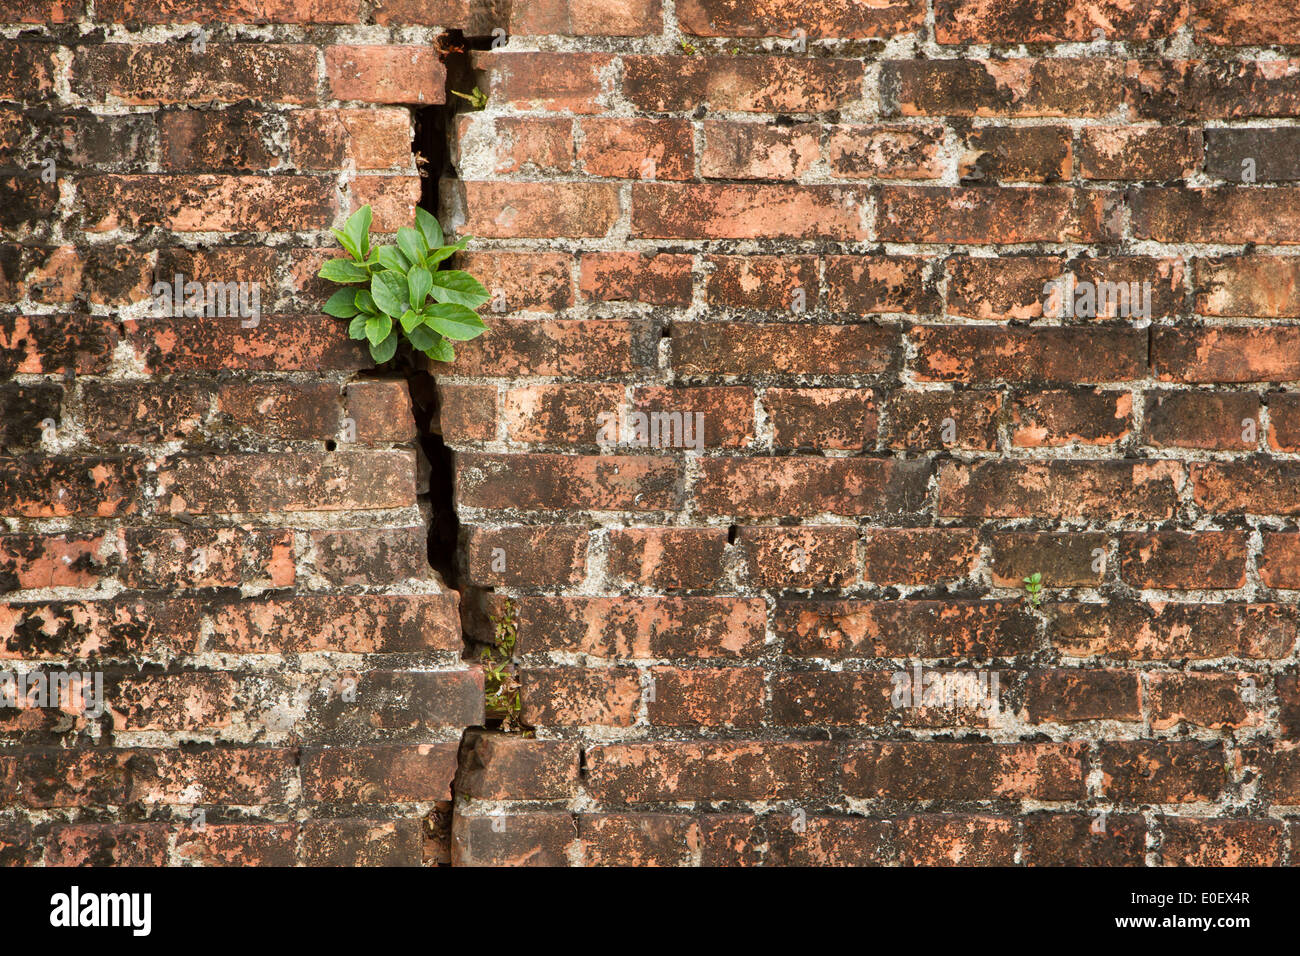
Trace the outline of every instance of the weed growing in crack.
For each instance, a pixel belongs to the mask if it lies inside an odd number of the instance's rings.
[[[318,271],[321,277],[346,286],[331,296],[323,308],[328,315],[351,320],[349,335],[355,340],[367,339],[372,357],[379,365],[392,359],[402,338],[432,361],[451,362],[456,357],[451,342],[471,340],[487,330],[475,310],[490,299],[488,292],[473,276],[461,270],[439,269],[439,265],[466,246],[469,236],[447,245],[437,219],[423,209],[416,209],[416,228],[403,227],[396,233],[396,245],[370,247],[371,208],[368,204],[349,217],[342,230],[331,230],[352,259],[330,259]]]
[[[454,95],[462,98],[468,101],[474,109],[482,110],[486,107],[488,100],[487,96],[479,87],[474,87],[469,94],[460,92],[456,90],[448,90]]]
[[[492,617],[494,628],[494,645],[481,650],[480,657],[485,669],[484,678],[487,710],[490,716],[502,719],[501,730],[508,732],[523,729],[520,719],[521,706],[520,685],[515,667],[511,662],[517,634],[516,608],[512,600],[507,599],[501,617]]]
[[[1028,596],[1028,600],[1031,607],[1037,609],[1041,603],[1041,594],[1043,586],[1041,572],[1034,572],[1034,573],[1022,579]]]

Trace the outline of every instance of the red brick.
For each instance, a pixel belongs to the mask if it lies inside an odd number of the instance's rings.
[[[870,5],[847,5],[823,2],[793,8],[776,0],[755,0],[743,4],[728,0],[684,0],[676,10],[682,32],[702,36],[747,37],[775,36],[789,39],[799,29],[809,37],[854,38],[885,37],[920,29],[924,16],[924,5],[918,0],[896,0]]]
[[[1105,127],[1085,127],[1081,132],[1079,154],[1080,174],[1083,179],[1165,181],[1190,177],[1199,170],[1203,153],[1202,136],[1199,130],[1177,127]]]
[[[352,451],[215,455],[173,458],[158,474],[160,505],[172,514],[223,514],[276,511],[330,511],[396,508],[415,504],[415,457],[412,451],[356,450]]]
[[[578,818],[586,866],[689,866],[700,846],[699,826],[692,817],[681,814],[649,814],[583,813]]]
[[[477,52],[472,55],[473,68],[489,72],[489,88],[485,91],[493,104],[510,104],[524,110],[567,111],[583,114],[603,111],[606,95],[603,89],[603,79],[612,67],[613,57],[605,53]]]
[[[1002,532],[992,536],[993,553],[992,580],[996,586],[1019,588],[1023,586],[1023,578],[1034,573],[1041,573],[1045,587],[1097,586],[1105,579],[1108,556],[1108,537],[1103,534],[1067,532]]]
[[[1255,697],[1250,700],[1248,691],[1263,682],[1262,676],[1231,673],[1169,673],[1154,671],[1145,674],[1144,696],[1153,731],[1162,731],[1177,728],[1184,724],[1216,730],[1263,726],[1265,718],[1261,691],[1255,690]]]
[[[637,672],[631,668],[597,668],[555,667],[551,668],[527,668],[520,671],[522,707],[521,718],[526,725],[550,727],[629,727],[635,722],[642,694]]]
[[[576,847],[578,831],[575,817],[567,812],[551,811],[496,813],[490,816],[455,815],[451,848],[451,865],[456,866],[563,866],[568,864],[570,848]]]
[[[1171,391],[1167,392],[1148,392],[1145,399],[1144,426],[1148,443],[1157,446],[1243,451],[1258,448],[1258,436],[1262,429],[1260,422],[1260,401],[1257,395],[1245,393],[1216,393],[1197,391]]]
[[[974,531],[966,529],[930,528],[880,528],[863,532],[864,565],[863,579],[879,585],[926,585],[947,579],[966,578],[974,569],[979,553],[978,537]]]
[[[1102,789],[1108,799],[1133,802],[1174,803],[1214,801],[1228,784],[1222,744],[1196,741],[1160,741],[1102,741],[1099,759],[1102,772]]]
[[[250,230],[282,231],[323,226],[333,220],[336,208],[334,185],[323,178],[304,176],[238,176],[165,174],[142,176],[89,176],[78,182],[78,197],[86,216],[85,230],[93,233],[122,229],[137,230],[158,227],[177,232],[245,231]]]
[[[1247,536],[1240,532],[1172,532],[1124,533],[1119,536],[1120,573],[1123,578],[1135,587],[1188,589],[1235,588],[1244,587],[1246,580]]]
[[[345,653],[397,653],[436,650],[461,652],[462,645],[454,592],[427,594],[387,595],[318,595],[242,601],[215,607],[211,614],[213,629],[210,645],[213,649],[242,654],[274,654],[301,653],[313,650],[330,650]]]
[[[652,257],[634,253],[597,253],[583,254],[578,288],[585,298],[598,301],[621,301],[640,302],[654,305],[688,307],[692,298],[692,257],[687,255],[660,254]]]
[[[935,0],[935,36],[940,44],[977,43],[1011,44],[1020,43],[1086,42],[1093,40],[1095,31],[1100,30],[1104,39],[1112,41],[1170,38],[1187,22],[1188,13],[1186,0],[1157,0],[1133,6],[1116,3],[1098,3],[1094,0],[1068,0],[1049,9],[1024,0],[1001,3],[990,0]]]
[[[715,111],[810,114],[846,107],[862,99],[863,62],[849,59],[818,59],[778,56],[682,56],[624,55],[623,59],[623,93],[636,109],[651,112],[688,112],[704,105]]]
[[[350,162],[358,169],[408,169],[412,163],[410,115],[406,110],[361,109],[295,110],[285,115],[288,124],[289,154],[296,166],[302,169],[334,170]]]
[[[635,238],[700,238],[704,239],[759,238],[823,239],[849,241],[868,238],[862,219],[862,207],[867,195],[866,190],[837,186],[799,186],[779,184],[682,184],[637,182],[632,185],[631,235]]]
[[[823,527],[747,527],[741,529],[738,540],[747,562],[749,579],[756,586],[762,588],[836,588],[854,584],[859,580],[857,552],[858,533],[856,528],[829,526]]]
[[[598,745],[587,750],[587,791],[598,799],[614,804],[665,800],[798,799],[822,792],[832,772],[835,754],[832,744],[809,742],[666,742]]]
[[[774,613],[773,630],[785,640],[786,653],[796,657],[825,657],[835,659],[858,657],[967,657],[1014,656],[1036,645],[1033,625],[1014,602],[946,601],[811,600],[782,602]]]
[[[344,819],[340,820],[308,820],[303,825],[303,865],[316,867],[369,866],[420,866],[422,854],[420,824],[414,820],[386,820]]]
[[[470,731],[460,753],[458,794],[465,797],[488,800],[548,800],[567,799],[577,794],[579,780],[580,748],[578,742],[528,739],[515,735]]]
[[[1157,375],[1161,380],[1194,383],[1226,383],[1293,380],[1300,377],[1300,326],[1182,329],[1162,328],[1153,329],[1152,352]]]
[[[920,314],[940,311],[940,300],[933,281],[929,276],[925,260],[918,257],[871,255],[828,257],[826,261],[826,281],[828,289],[828,307],[831,311],[858,314],[888,313],[893,312]]]
[[[658,658],[683,656],[692,658],[753,657],[762,650],[766,613],[763,600],[732,598],[518,598],[518,647],[523,654],[571,651],[602,658]]]
[[[79,515],[105,518],[136,513],[138,507],[141,461],[123,458],[0,457],[0,515],[20,517],[58,517]]]
[[[465,558],[471,580],[477,584],[492,586],[544,586],[549,587],[579,584],[585,578],[588,546],[588,533],[585,529],[541,526],[509,526],[498,528],[470,528],[465,545]]]
[[[965,149],[959,159],[958,174],[962,183],[1023,182],[1054,182],[1070,179],[1072,174],[1072,132],[1064,127],[1035,126],[1031,127],[978,127],[966,136]]]
[[[1294,639],[1296,615],[1290,605],[1266,604],[1196,604],[1113,601],[1107,604],[1091,603],[1051,605],[1053,644],[1066,656],[1083,658],[1097,656],[1135,660],[1190,659],[1204,660],[1232,656],[1255,659],[1273,659],[1286,656]]]
[[[1220,45],[1255,45],[1290,44],[1300,26],[1300,12],[1293,9],[1244,7],[1229,0],[1201,0],[1195,6],[1192,16],[1196,42]]]
[[[194,52],[188,43],[110,43],[80,47],[74,53],[70,75],[74,94],[92,101],[102,102],[111,96],[125,105],[150,105],[228,103],[247,101],[310,104],[316,101],[317,73],[317,48],[303,44],[208,42],[204,52]]]
[[[1199,258],[1195,262],[1196,311],[1206,315],[1281,318],[1300,318],[1300,261],[1289,257],[1257,255]]]
[[[996,190],[937,186],[881,186],[876,234],[878,239],[897,242],[1005,244],[1033,242],[1106,242],[1118,239],[1117,197],[1105,192],[1055,186],[1029,187],[1003,187]]]
[[[1053,58],[1044,59],[1020,58],[1004,60],[947,59],[887,61],[883,64],[881,82],[885,100],[898,116],[989,116],[1010,117],[1107,116],[1117,111],[1124,96],[1124,60]]]
[[[676,511],[682,497],[680,465],[672,460],[642,455],[610,455],[576,456],[549,454],[509,455],[462,453],[456,458],[456,499],[458,506],[491,509],[514,508],[530,510]]]
[[[1261,550],[1258,560],[1259,577],[1267,587],[1277,588],[1300,589],[1300,535],[1293,532],[1263,533]]]
[[[449,799],[451,782],[456,768],[458,743],[335,748],[303,748],[301,766],[303,798],[313,803],[363,804],[428,801]]]
[[[784,448],[810,447],[858,450],[875,447],[878,413],[872,390],[840,389],[786,389],[772,388],[764,394],[763,403],[772,427],[776,446]]]
[[[1300,468],[1294,462],[1274,462],[1263,458],[1244,461],[1192,465],[1193,500],[1201,508],[1216,514],[1300,514]]]
[[[113,551],[118,542],[111,536],[89,532],[85,533],[0,534],[0,592],[16,590],[56,587],[89,587],[106,574],[115,563]]]
[[[1157,520],[1171,517],[1177,508],[1178,496],[1186,477],[1180,462],[1081,461],[1024,462],[992,461],[974,465],[944,465],[939,472],[937,512],[946,516],[1017,517],[1045,517],[1064,518],[1105,515],[1112,519],[1124,518]]]
[[[648,36],[660,32],[662,25],[662,9],[660,0],[618,0],[614,2],[597,2],[593,0],[539,0],[525,5],[510,7],[509,33],[523,35],[562,35],[579,37],[598,36]]]
[[[692,127],[688,121],[636,119],[602,119],[581,119],[577,153],[578,160],[586,174],[601,177],[652,180],[688,180],[694,178],[694,144]]]
[[[796,180],[802,178],[818,158],[820,130],[816,124],[802,123],[787,127],[724,121],[706,121],[703,125],[705,147],[700,158],[701,175],[705,178],[729,179]]]
[[[884,441],[891,448],[995,450],[998,446],[998,424],[1002,403],[1002,395],[992,390],[954,391],[940,390],[895,391],[888,397]]]
[[[1132,425],[1132,396],[1129,392],[1079,389],[1021,393],[1016,396],[1011,409],[1011,442],[1020,447],[1062,446],[1076,443],[1084,445],[1111,445],[1121,441],[1128,435]]]
[[[928,462],[904,462],[891,459],[839,458],[702,458],[699,476],[694,491],[695,506],[705,515],[731,515],[759,517],[790,515],[804,517],[827,513],[854,516],[918,510],[924,501],[929,472]]]
[[[1204,819],[1165,817],[1160,820],[1161,833],[1160,858],[1164,866],[1276,866],[1282,862],[1285,833],[1282,822],[1272,820]]]
[[[1136,238],[1157,240],[1161,242],[1290,244],[1297,242],[1297,231],[1300,227],[1300,188],[1280,187],[1266,190],[1231,186],[1195,189],[1153,187],[1137,190],[1130,199],[1133,233]]]
[[[326,72],[332,97],[337,100],[373,103],[435,104],[445,103],[446,70],[433,49],[419,46],[371,46],[340,45],[327,47],[324,52]]]
[[[817,260],[809,256],[708,256],[705,261],[709,270],[705,286],[706,301],[711,305],[740,309],[760,309],[771,312],[787,312],[795,314],[816,309],[820,284]]]
[[[463,229],[471,234],[487,238],[549,237],[555,236],[600,237],[607,234],[619,215],[618,185],[608,183],[574,182],[554,184],[468,181],[454,184],[463,194],[468,217]]]
[[[719,528],[648,528],[611,529],[608,533],[606,552],[606,572],[614,579],[663,590],[715,587],[723,576],[727,537],[726,529]]]
[[[1086,792],[1086,746],[1078,742],[1009,745],[928,741],[854,743],[847,745],[842,770],[844,792],[851,796],[902,799],[993,799],[1000,798],[1050,800],[1082,799]]]
[[[1096,720],[1136,721],[1141,719],[1141,691],[1138,675],[1117,669],[1083,668],[1056,668],[1027,674],[1024,689],[1024,706],[1027,718],[1032,723],[1071,723]]]
[[[276,530],[251,531],[237,528],[182,528],[174,529],[128,528],[125,533],[125,564],[124,581],[132,588],[169,590],[184,588],[257,586],[278,588],[291,586],[295,579],[293,532]]]
[[[681,374],[696,376],[725,374],[750,376],[787,375],[854,375],[885,371],[894,363],[898,345],[898,335],[894,330],[873,325],[767,324],[708,322],[673,323],[674,368]]]

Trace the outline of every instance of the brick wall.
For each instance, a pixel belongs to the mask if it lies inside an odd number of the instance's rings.
[[[1300,298],[1293,244],[1300,235],[1300,61],[1288,60],[1300,23],[1289,12],[1220,0],[1041,3],[959,0],[794,4],[752,0],[542,0],[504,4],[288,0],[265,4],[59,0],[38,12],[0,0],[0,215],[3,249],[0,651],[15,666],[92,661],[106,670],[110,713],[0,712],[4,857],[17,862],[236,862],[1101,864],[1288,863],[1300,857],[1300,671],[1296,658],[1300,557]],[[422,372],[373,372],[310,278],[347,211],[369,201],[383,230],[403,224],[418,200],[477,241],[458,259],[495,294],[483,313],[492,330],[438,369],[436,411]],[[176,274],[263,283],[262,323],[150,318],[149,285]],[[517,626],[524,733],[501,733],[485,710],[476,650],[503,621]],[[488,108],[447,117],[422,187],[412,126],[448,85],[487,91]],[[459,544],[431,548],[446,580],[428,568],[424,543],[452,480]],[[971,700],[906,699],[929,676],[971,691]],[[647,447],[634,441],[637,412],[670,430]]]
[[[340,322],[319,312],[329,285],[312,277],[336,247],[327,230],[362,202],[374,203],[378,229],[408,224],[421,191],[412,145],[414,109],[444,101],[444,72],[433,42],[441,26],[463,26],[465,12],[422,5],[376,17],[355,0],[258,3],[75,2],[0,2],[0,213],[6,240],[0,247],[0,576],[1,667],[102,671],[106,709],[99,717],[79,706],[0,710],[0,857],[23,863],[414,863],[445,858],[450,789],[463,728],[483,721],[482,674],[463,660],[457,597],[429,567],[427,476],[406,378],[379,373]],[[260,315],[159,317],[152,284],[193,281],[258,283]]]

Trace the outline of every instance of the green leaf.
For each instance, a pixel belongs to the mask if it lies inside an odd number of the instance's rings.
[[[397,233],[397,245],[410,263],[416,264],[422,261],[427,251],[423,238],[418,231],[410,227],[401,227]]]
[[[369,254],[369,232],[372,220],[372,208],[367,204],[351,215],[345,223],[344,231],[354,244],[359,252],[353,256],[360,260],[367,258]]]
[[[440,225],[435,217],[427,211],[421,208],[416,208],[416,224],[424,239],[429,249],[436,249],[444,244],[444,236]]]
[[[355,304],[360,311],[370,314],[375,314],[379,311],[370,292],[365,288],[355,290]]]
[[[381,265],[386,269],[404,274],[411,265],[395,246],[384,246],[379,248],[377,255]]]
[[[473,310],[458,304],[437,304],[427,310],[427,323],[447,338],[459,341],[471,340],[486,331],[486,326],[478,315]]]
[[[351,288],[345,288],[337,291],[332,295],[323,308],[324,313],[340,318],[350,318],[356,315],[359,310],[355,304],[356,290]]]
[[[444,338],[440,337],[434,346],[428,349],[422,350],[424,355],[432,361],[445,362],[450,362],[454,360],[455,356],[453,345]]]
[[[364,257],[354,240],[344,232],[332,228],[330,230],[339,242],[354,260],[362,261]]]
[[[421,326],[425,320],[425,316],[408,308],[401,316],[399,320],[403,328],[409,335],[412,329]]]
[[[390,360],[394,355],[396,351],[398,343],[398,336],[394,332],[377,345],[373,343],[370,346],[371,355],[375,362],[381,364]]]
[[[392,317],[398,317],[407,309],[407,290],[405,278],[399,273],[387,271],[376,274],[371,281],[370,292],[376,304],[381,311]]]
[[[366,281],[369,277],[369,273],[362,267],[347,259],[333,259],[324,263],[317,274],[322,278],[339,283],[348,283]]]
[[[433,280],[431,273],[425,267],[418,265],[411,268],[407,276],[410,301],[413,307],[420,308],[424,303],[432,286]]]
[[[484,304],[491,297],[483,285],[466,272],[458,270],[449,270],[436,272],[432,277],[433,284],[432,293],[435,300],[441,303],[450,303],[462,305],[472,309]]]
[[[413,347],[421,351],[432,348],[442,337],[426,325],[420,324],[411,329],[407,330],[407,336]]]
[[[470,237],[465,237],[452,244],[433,249],[425,259],[425,265],[431,269],[439,263],[465,248],[467,242]]]
[[[392,320],[389,316],[381,314],[367,319],[366,326],[366,336],[374,347],[388,337],[392,331]]]
[[[367,338],[366,331],[366,327],[368,319],[365,315],[359,315],[353,318],[349,326],[349,335],[351,339],[358,340]]]

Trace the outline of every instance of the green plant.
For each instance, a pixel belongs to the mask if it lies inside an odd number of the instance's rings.
[[[424,209],[416,209],[416,228],[403,227],[396,233],[396,244],[372,248],[370,238],[371,208],[368,204],[349,217],[342,230],[331,230],[351,258],[330,259],[319,270],[320,277],[345,286],[330,297],[323,309],[329,315],[351,320],[349,335],[356,340],[367,339],[373,360],[381,364],[393,358],[402,337],[432,361],[449,362],[456,356],[451,342],[474,339],[487,329],[475,310],[490,299],[487,290],[467,272],[438,267],[466,245],[469,236],[447,245],[438,221]]]
[[[479,655],[484,667],[484,682],[486,698],[486,707],[489,713],[502,719],[502,729],[507,732],[521,728],[520,715],[521,708],[520,683],[511,660],[517,636],[517,622],[515,604],[507,598],[501,616],[492,618],[494,626],[494,642],[492,646],[483,648]]]
[[[482,109],[487,105],[488,96],[475,86],[469,94],[464,93],[454,90],[449,91],[454,95],[460,97],[468,101],[476,109]]]
[[[1029,599],[1030,606],[1035,608],[1039,607],[1041,601],[1042,581],[1042,576],[1041,572],[1034,572],[1034,573],[1022,579]]]

